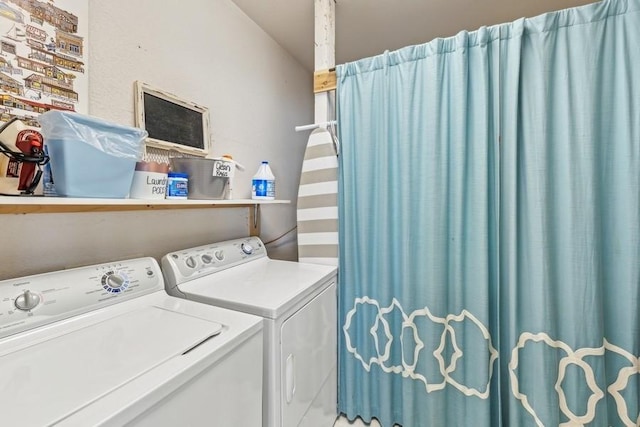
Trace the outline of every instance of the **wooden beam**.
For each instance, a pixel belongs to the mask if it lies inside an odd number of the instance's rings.
[[[330,91],[336,89],[337,81],[335,69],[328,69],[314,72],[314,93],[318,93]]]
[[[335,69],[335,0],[314,0],[314,70],[321,73],[325,70]],[[314,123],[322,123],[333,119],[333,113],[334,109],[332,95],[328,89],[315,90],[316,80],[314,76]],[[330,86],[328,79],[321,77],[320,82],[327,80],[326,88]],[[320,84],[321,87],[326,85]]]

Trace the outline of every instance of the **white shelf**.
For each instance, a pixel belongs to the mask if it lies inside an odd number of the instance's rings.
[[[79,198],[55,197],[18,197],[0,196],[0,214],[7,214],[79,212],[92,212],[165,209],[182,209],[248,207],[267,204],[289,204],[289,200],[259,200],[247,199],[225,200],[175,200],[113,199]]]
[[[259,235],[260,230],[259,223],[259,205],[290,204],[290,200],[259,200],[247,199],[225,200],[172,200],[116,199],[73,198],[59,197],[30,197],[22,196],[18,197],[0,196],[0,214],[37,214],[60,213],[97,212],[140,211],[179,209],[240,208],[238,207],[249,208],[249,235]]]

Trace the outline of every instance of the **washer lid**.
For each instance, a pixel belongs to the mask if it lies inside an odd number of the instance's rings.
[[[126,383],[171,359],[177,357],[204,340],[221,332],[222,328],[220,324],[152,306],[148,306],[135,311],[126,313],[10,353],[0,356],[0,396],[3,425],[42,426],[56,423],[85,406],[117,389]]]
[[[273,260],[265,257],[254,261],[245,263],[201,278],[178,285],[178,289],[189,299],[213,305],[273,319],[279,318],[286,312],[300,303],[304,303],[326,286],[326,281],[337,273],[336,267],[287,261]]]

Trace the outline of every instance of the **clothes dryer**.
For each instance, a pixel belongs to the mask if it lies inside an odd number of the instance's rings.
[[[168,296],[165,291],[161,270],[153,258],[136,259],[0,281],[0,425],[25,427],[60,426],[260,426],[262,418],[262,321],[260,317],[204,305]]]
[[[264,355],[263,427],[321,426],[332,426],[337,416],[337,335],[336,267],[269,259],[263,242],[258,237],[248,237],[169,253],[163,257],[161,263],[168,293],[175,296],[262,317],[264,318]]]

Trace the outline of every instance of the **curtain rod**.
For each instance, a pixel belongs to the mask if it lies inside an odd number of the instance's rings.
[[[301,131],[315,129],[321,127],[325,127],[329,125],[333,125],[337,124],[337,123],[338,122],[335,120],[324,122],[312,124],[300,126],[296,126],[295,129],[296,133]]]

